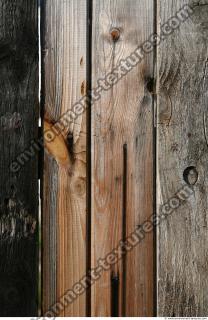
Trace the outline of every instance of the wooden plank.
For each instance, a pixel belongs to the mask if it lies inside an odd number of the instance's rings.
[[[86,128],[85,113],[66,126],[64,131],[60,132],[51,143],[45,139],[44,193],[43,218],[43,313],[47,312],[54,303],[60,301],[60,297],[85,275],[86,271]],[[44,34],[45,41],[44,48],[44,75],[45,112],[44,119],[46,131],[59,122],[60,116],[72,108],[75,103],[84,95],[86,75],[86,28],[87,24],[85,0],[74,0],[70,1],[60,0],[45,0],[44,17],[45,21]],[[57,316],[85,316],[86,302],[86,295],[82,294],[73,304],[66,304],[63,310],[58,310]]]
[[[151,94],[147,89],[147,84],[153,77],[153,52],[151,52],[127,75],[115,86],[107,90],[101,89],[100,100],[96,98],[98,92],[94,92],[93,100],[97,100],[92,107],[92,195],[91,199],[92,213],[91,239],[92,243],[92,268],[96,268],[99,259],[104,257],[118,246],[120,240],[132,232],[152,214],[153,208],[152,201],[153,177],[153,99]],[[153,30],[154,23],[153,0],[144,1],[138,0],[93,0],[92,65],[92,88],[97,88],[97,81],[113,71],[116,65],[134,51],[143,41],[147,40]],[[109,270],[103,272],[101,278],[92,286],[92,316],[114,316],[118,315],[137,316],[148,316],[153,315],[153,233],[149,233],[141,243],[121,261],[112,266]]]
[[[27,157],[22,166],[16,159],[26,148],[30,147],[31,140],[36,139],[38,132],[38,45],[37,0],[0,0],[0,71],[1,75],[0,80],[0,187],[0,316],[37,316],[38,310],[37,300],[38,277],[38,249],[37,245],[38,225],[38,163],[37,154],[32,157]]]
[[[167,1],[163,0],[158,3],[158,20],[163,24],[180,9],[183,5],[188,4],[194,8],[192,16],[180,25],[179,29],[175,30],[158,49],[158,154],[158,185],[157,200],[159,214],[161,206],[174,196],[181,187],[185,185],[193,188],[193,195],[185,201],[162,222],[158,230],[158,315],[167,317],[174,316],[185,317],[208,316],[208,293],[207,260],[208,253],[207,238],[208,233],[207,220],[208,205],[207,201],[208,183],[207,167],[208,157],[207,132],[207,99],[208,89],[207,84],[208,66],[207,62],[208,52],[207,46],[208,30],[208,1],[171,0]]]

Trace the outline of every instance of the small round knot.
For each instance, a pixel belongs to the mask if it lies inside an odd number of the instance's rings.
[[[110,32],[112,39],[114,42],[118,41],[120,37],[120,30],[117,28],[112,28]]]

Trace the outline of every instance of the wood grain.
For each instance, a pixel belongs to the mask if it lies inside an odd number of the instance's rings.
[[[14,316],[37,316],[38,308],[37,290],[38,286],[38,212],[38,163],[37,154],[32,157],[28,157],[23,166],[13,162],[26,148],[30,147],[30,142],[38,137],[38,117],[39,113],[38,94],[38,34],[37,11],[37,0],[0,0],[0,7],[0,122],[0,237],[0,315],[9,317]]]
[[[194,191],[193,195],[181,206],[171,214],[167,220],[163,221],[158,230],[158,315],[168,317],[191,317],[208,316],[208,279],[207,275],[208,269],[208,248],[207,244],[208,228],[207,224],[208,214],[208,205],[207,201],[208,183],[207,167],[208,157],[207,130],[207,97],[208,93],[207,78],[208,73],[207,64],[208,51],[207,47],[208,31],[208,1],[165,1],[158,1],[158,21],[162,24],[179,10],[184,4],[188,4],[195,9],[191,17],[169,36],[158,49],[158,142],[158,153],[157,157],[158,165],[158,189],[157,193],[158,211],[160,213],[160,206],[168,201],[183,185],[190,184]],[[194,179],[190,176],[196,175]]]
[[[91,108],[92,118],[92,216],[91,236],[92,246],[92,267],[96,267],[100,258],[104,258],[112,249],[116,247],[125,234],[127,235],[134,231],[136,227],[146,220],[153,212],[152,196],[153,182],[153,99],[151,94],[147,89],[148,79],[153,78],[153,51],[114,87],[101,93],[101,97]],[[103,78],[114,69],[121,59],[125,58],[153,33],[154,18],[153,1],[128,0],[93,0],[92,60],[92,87],[96,88],[98,79]],[[122,261],[113,266],[110,270],[103,272],[101,277],[92,288],[92,316],[109,316],[113,315],[140,316],[148,316],[153,315],[153,235],[151,232],[139,246],[126,256],[126,262]]]
[[[54,303],[59,301],[61,296],[86,274],[86,125],[86,114],[82,114],[50,143],[45,143],[44,191],[43,220],[43,313],[47,312]],[[44,62],[44,83],[45,105],[44,127],[46,131],[59,120],[60,116],[70,109],[84,94],[84,85],[86,78],[86,28],[87,24],[86,11],[86,1],[82,0],[65,1],[61,0],[45,0],[44,17],[45,21],[44,32],[45,41],[43,50]],[[73,303],[65,306],[64,310],[59,312],[57,316],[85,316],[86,304],[86,296],[84,294]]]

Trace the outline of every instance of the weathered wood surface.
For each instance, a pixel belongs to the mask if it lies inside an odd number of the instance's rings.
[[[73,122],[50,143],[46,143],[45,152],[44,181],[43,226],[43,313],[47,312],[54,303],[59,301],[61,296],[86,274],[86,128],[85,113]],[[43,50],[44,86],[43,94],[45,94],[45,109],[44,122],[46,131],[58,121],[61,115],[72,108],[73,104],[81,98],[85,90],[86,68],[86,0],[67,1],[63,0],[45,0],[44,17],[44,33],[45,41]],[[86,295],[84,294],[72,304],[67,305],[58,315],[63,316],[85,316],[86,302]]]
[[[91,107],[92,121],[92,194],[91,198],[92,210],[91,238],[92,246],[92,268],[97,266],[98,259],[103,258],[115,248],[124,236],[129,234],[152,214],[153,210],[152,200],[153,168],[153,99],[151,94],[147,89],[147,83],[153,76],[153,53],[151,53],[114,87],[101,93],[101,98]],[[153,32],[154,18],[153,1],[128,0],[93,0],[92,60],[92,88],[96,87],[98,79],[103,78],[123,59],[136,49]],[[107,316],[116,315],[139,316],[148,316],[153,315],[153,235],[151,232],[142,243],[126,256],[126,261],[121,261],[109,270],[104,272],[101,278],[92,286],[92,316]]]
[[[38,222],[38,166],[37,155],[31,158],[20,168],[18,163],[11,165],[20,153],[30,146],[30,141],[38,136],[38,117],[39,113],[38,100],[38,34],[37,11],[37,0],[0,0],[0,106],[0,222],[0,316],[36,316],[38,311],[37,295],[38,281],[38,252],[37,244]]]
[[[207,128],[208,122],[207,111],[208,81],[208,51],[207,47],[208,31],[208,1],[172,1],[158,1],[158,14],[157,21],[163,23],[172,16],[185,4],[189,4],[194,8],[194,12],[189,19],[170,35],[158,50],[158,159],[158,172],[157,176],[158,182],[158,214],[161,205],[165,203],[184,185],[188,182],[193,187],[194,195],[185,203],[171,214],[167,220],[163,221],[158,230],[158,316],[178,316],[182,317],[207,316],[208,312],[208,265],[207,261],[208,255],[208,227],[207,223],[208,215],[208,204],[207,200],[208,186],[207,164],[208,160]],[[188,172],[188,167],[194,167],[192,171]]]

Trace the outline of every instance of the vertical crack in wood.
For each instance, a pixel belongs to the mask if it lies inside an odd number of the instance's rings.
[[[86,74],[87,84],[87,112],[86,110],[87,118],[86,122],[87,132],[87,162],[86,166],[87,174],[87,212],[86,233],[87,237],[86,246],[86,271],[89,278],[90,278],[91,262],[91,170],[92,172],[91,165],[91,150],[92,146],[91,137],[91,99],[92,77],[92,17],[93,5],[92,0],[87,0],[87,32],[86,36],[87,38],[87,51],[86,56],[87,64],[86,68],[87,76]],[[91,287],[89,286],[86,293],[86,316],[91,317]]]
[[[40,49],[39,47],[40,53],[40,82],[41,80],[40,87],[40,116],[41,120],[42,134],[43,134],[44,125],[43,124],[44,117],[45,101],[45,82],[43,81],[45,78],[44,57],[45,51],[44,53],[45,43],[45,1],[43,1],[39,0],[40,14],[40,33],[39,38],[40,36]],[[41,257],[40,261],[41,265],[41,276],[40,293],[41,297],[40,310],[42,316],[46,310],[45,311],[44,301],[43,296],[44,298],[44,261],[44,255],[43,251],[44,247],[43,245],[44,235],[44,221],[43,219],[44,207],[43,203],[44,199],[44,175],[42,175],[42,179],[40,181],[40,187],[42,196],[41,199],[42,199],[41,204],[41,224],[40,228],[41,236]],[[44,147],[42,153],[43,161],[45,157],[44,152]],[[53,299],[56,300],[56,297]],[[39,133],[40,135],[40,131],[39,129]]]
[[[38,179],[42,181],[43,165],[43,148],[40,148],[38,152]],[[40,127],[38,129],[38,141],[42,141],[41,140],[43,136],[43,129],[44,128]],[[41,198],[42,194],[40,191],[40,196]],[[41,186],[42,188],[42,184],[41,182]]]
[[[58,298],[57,293],[57,269],[58,241],[58,237],[57,226],[58,222],[56,209],[57,207],[57,200],[56,196],[58,192],[58,167],[54,159],[49,157],[45,153],[44,147],[42,150],[42,173],[40,181],[40,185],[42,197],[41,208],[41,282],[41,305],[40,307],[41,315],[44,315],[56,302]],[[46,85],[45,81],[47,76],[47,71],[45,65],[45,61],[47,49],[46,40],[47,36],[46,32],[47,28],[47,23],[46,19],[47,13],[47,1],[39,0],[40,10],[40,45],[41,55],[40,66],[41,72],[40,111],[41,122],[40,137],[43,138],[44,128],[44,117],[46,117],[47,106],[46,105]],[[53,188],[49,190],[49,189],[52,184]],[[55,168],[51,173],[51,168]],[[47,210],[46,200],[48,204],[48,208]]]
[[[115,275],[113,272],[111,275],[111,316],[114,317],[118,317],[119,315],[119,275]]]
[[[124,144],[123,147],[123,201],[122,224],[122,239],[125,244],[126,238],[126,226],[127,216],[126,218],[127,210],[127,175],[128,167],[127,169],[128,153],[127,144]],[[126,254],[123,255],[122,266],[122,292],[122,316],[125,316],[126,312]]]
[[[157,106],[157,94],[159,87],[158,78],[159,80],[158,73],[158,47],[155,43],[153,55],[153,75],[155,79],[155,95],[153,95],[153,101],[152,99],[153,107],[153,149],[153,184],[152,188],[153,196],[153,213],[156,218],[157,214],[157,120],[158,116],[157,111],[158,113]],[[153,316],[157,318],[157,227],[155,226],[153,230],[153,289]],[[154,30],[154,34],[159,34],[158,25],[158,1],[154,0],[153,5],[154,24],[153,28]]]

